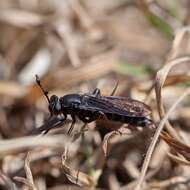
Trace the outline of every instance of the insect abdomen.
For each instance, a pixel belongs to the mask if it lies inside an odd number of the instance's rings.
[[[143,127],[151,124],[152,122],[152,120],[151,120],[146,117],[135,117],[122,115],[111,113],[110,113],[106,114],[106,115],[109,120],[116,121],[124,123],[131,124],[129,125],[141,126]]]

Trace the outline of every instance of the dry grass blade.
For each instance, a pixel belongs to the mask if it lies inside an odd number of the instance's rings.
[[[169,179],[163,181],[157,182],[153,182],[149,184],[149,189],[156,188],[163,189],[164,187],[164,189],[168,187],[172,186],[176,184],[186,183],[189,181],[185,178],[180,176],[176,176],[174,177],[173,177]]]
[[[18,189],[15,184],[16,183],[13,183],[11,179],[3,174],[4,173],[0,172],[0,186],[2,183],[3,186],[10,190],[18,190]]]
[[[35,74],[38,74],[40,77],[44,75],[47,71],[50,66],[52,61],[50,52],[48,48],[42,48],[40,49],[39,49],[27,65],[22,69],[18,75],[18,79],[22,84],[29,85],[33,84],[35,81]]]
[[[24,168],[26,173],[26,179],[22,177],[15,177],[14,179],[20,182],[25,184],[30,190],[38,190],[38,189],[34,184],[33,176],[30,168],[30,154],[28,153],[26,158],[25,160],[25,164]]]
[[[161,118],[164,116],[165,112],[164,113],[163,102],[161,92],[162,89],[168,74],[171,69],[175,66],[179,64],[185,63],[190,61],[190,58],[188,57],[182,57],[184,58],[179,58],[174,60],[170,62],[157,72],[155,87],[156,93],[158,110]]]
[[[57,25],[57,31],[56,31],[59,36],[58,36],[61,40],[65,47],[69,57],[72,65],[75,67],[79,67],[81,64],[81,62],[76,48],[74,47],[72,41],[73,43],[73,35],[72,37],[71,32],[69,26],[68,27],[67,23],[66,21],[64,25]]]
[[[168,77],[165,82],[164,86],[177,84],[178,83],[184,83],[190,81],[190,72],[186,72],[185,76],[183,72],[183,74],[179,74],[168,76]]]
[[[85,187],[94,187],[96,183],[95,182],[91,177],[86,174],[82,172],[71,169],[66,163],[66,159],[67,155],[66,156],[67,152],[66,154],[67,151],[66,150],[62,157],[62,163],[63,169],[68,179],[73,183],[80,186]]]
[[[41,15],[38,15],[34,13],[32,13],[25,11],[14,9],[7,9],[2,10],[1,8],[0,16],[0,20],[2,21],[18,27],[27,27],[38,26],[44,23],[45,20],[44,19]]]
[[[172,48],[169,55],[168,60],[173,60],[177,58],[182,57],[186,55],[189,55],[190,49],[189,45],[190,41],[190,28],[189,26],[181,28],[179,31],[177,31],[175,38],[173,42]]]
[[[22,97],[27,93],[27,89],[26,88],[22,86],[17,83],[13,82],[7,82],[3,81],[2,83],[0,80],[0,95],[13,96],[11,97],[17,98]]]
[[[135,190],[140,190],[142,186],[147,170],[150,162],[151,157],[155,147],[156,143],[163,128],[168,118],[173,111],[177,106],[184,98],[190,94],[190,88],[188,88],[176,101],[168,111],[162,120],[161,120],[152,140],[147,152],[142,168],[140,177],[139,178],[138,182],[135,188]]]
[[[56,135],[54,136],[44,136],[43,138],[33,137],[27,137],[19,138],[15,139],[7,140],[0,141],[0,157],[2,157],[8,154],[12,154],[16,152],[21,152],[27,149],[33,148],[42,146],[40,147],[64,148],[66,143],[67,141],[68,143],[68,138],[65,136],[63,139],[63,135]],[[73,145],[71,148],[74,147]]]
[[[160,135],[161,138],[176,152],[182,155],[183,155],[183,157],[189,161],[190,161],[190,147],[179,141],[172,137],[167,133],[166,132],[162,132]]]
[[[29,190],[36,190],[38,189],[33,189],[33,186],[26,178],[15,176],[14,179],[15,180],[21,183],[22,183],[27,186]]]
[[[80,21],[84,28],[89,29],[93,26],[94,22],[92,18],[90,17],[86,11],[82,6],[78,0],[71,0],[67,2],[69,3],[69,4],[78,16],[80,20]]]
[[[120,135],[119,131],[113,131],[105,135],[104,139],[103,140],[102,147],[105,157],[109,156],[108,155],[110,141],[114,136],[119,135]]]
[[[186,159],[185,160],[185,156],[184,158],[181,154],[175,155],[173,154],[168,152],[167,155],[175,162],[181,165],[188,166],[190,166],[190,162]]]
[[[30,168],[30,153],[28,153],[26,158],[25,161],[25,166],[24,166],[26,174],[26,177],[28,181],[31,185],[32,188],[30,189],[34,190],[38,190],[37,189],[34,184],[33,176]]]
[[[74,185],[68,185],[62,184],[64,185],[57,185],[53,187],[47,189],[50,190],[82,190],[80,189],[84,190],[88,190],[91,188],[87,187],[84,187],[82,188],[78,186]],[[98,189],[98,188],[95,190],[101,190],[103,189]]]
[[[165,113],[163,103],[162,94],[161,92],[164,84],[166,80],[168,74],[171,69],[175,66],[186,62],[190,63],[190,58],[188,57],[182,57],[184,58],[179,58],[172,61],[167,64],[161,69],[158,72],[156,78],[155,85],[156,97],[158,110],[161,120],[164,117]],[[168,130],[174,137],[179,139],[179,137],[178,135],[168,122],[166,126]]]
[[[62,87],[74,85],[78,84],[80,82],[86,81],[99,77],[108,73],[112,71],[116,68],[116,61],[118,58],[118,54],[117,50],[110,50],[110,51],[94,57],[89,60],[88,63],[82,65],[81,67],[73,69],[72,67],[68,67],[58,71],[55,73],[52,74],[54,75],[50,78],[50,82],[52,80],[56,80],[58,85]]]

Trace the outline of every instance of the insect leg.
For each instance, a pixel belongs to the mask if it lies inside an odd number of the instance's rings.
[[[59,118],[57,117],[53,119],[48,121],[40,127],[36,129],[33,131],[32,132],[33,136],[35,134],[39,134],[41,133],[46,134],[52,129],[57,128],[62,126],[66,119],[66,117],[62,118]]]
[[[88,129],[87,127],[86,129],[87,123],[84,123],[81,128],[80,131],[75,134],[74,134],[72,142],[73,142],[78,139],[78,138],[82,136],[82,140],[84,137],[84,133],[89,130]]]
[[[70,135],[74,127],[75,121],[76,123],[76,119],[75,115],[71,115],[72,119],[72,122],[70,127],[68,131],[68,135]]]
[[[54,128],[58,128],[62,126],[65,120],[60,120],[59,122],[52,126],[42,132],[43,135],[47,134],[50,130]]]
[[[96,96],[94,97],[97,97],[101,95],[100,89],[98,88],[94,89],[94,90],[92,94]]]
[[[64,119],[63,117],[61,118],[56,117],[56,118],[51,121],[46,124],[48,125],[47,127],[45,123],[45,125],[39,128],[43,134],[44,136],[46,134],[52,129],[61,127],[67,118],[67,115],[64,114]],[[57,124],[56,122],[57,120]]]
[[[119,82],[118,84],[118,80],[114,87],[111,94],[109,95],[112,96],[115,94],[115,93],[117,89]]]
[[[108,121],[109,120],[105,114],[106,113],[104,113],[100,111],[98,111],[99,117],[99,119],[107,120]]]
[[[137,123],[137,125],[144,127],[145,127],[149,126],[153,124],[153,121],[150,119],[145,117],[143,120],[139,120]]]

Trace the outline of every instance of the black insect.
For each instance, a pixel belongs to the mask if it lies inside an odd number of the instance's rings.
[[[101,118],[107,119],[113,121],[118,121],[123,123],[127,123],[133,126],[141,126],[143,127],[151,125],[153,122],[148,117],[151,113],[150,108],[145,104],[139,101],[124,97],[112,96],[116,90],[117,86],[114,89],[111,96],[102,96],[99,89],[97,87],[92,93],[78,94],[68,94],[64,96],[59,98],[58,96],[52,95],[49,99],[48,92],[44,90],[41,84],[38,76],[36,74],[36,81],[39,86],[43,92],[47,99],[49,104],[49,111],[52,116],[63,116],[60,118],[57,117],[49,123],[45,124],[44,126],[40,128],[40,131],[45,131],[46,134],[50,129],[61,126],[67,118],[68,115],[71,115],[72,119],[72,123],[70,128],[68,132],[69,134],[73,129],[74,125],[76,121],[76,117],[85,123],[89,123],[98,119]]]

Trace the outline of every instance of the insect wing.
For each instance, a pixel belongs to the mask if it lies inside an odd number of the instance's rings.
[[[123,111],[123,110],[128,112],[132,113],[132,115],[134,114],[136,116],[147,116],[151,114],[151,110],[149,106],[140,101],[129,98],[123,97],[111,96],[107,96],[109,97],[103,97],[103,99],[106,99],[111,104],[120,109]]]
[[[96,97],[89,95],[84,95],[83,102],[83,103],[84,104],[80,105],[80,109],[83,109],[91,111],[100,111],[104,113],[110,113],[115,114],[128,116],[135,117],[144,117],[150,114],[151,112],[149,107],[145,104],[139,101],[128,98],[123,97],[109,96],[104,96]]]

